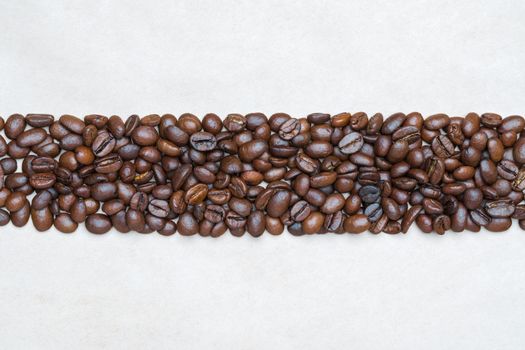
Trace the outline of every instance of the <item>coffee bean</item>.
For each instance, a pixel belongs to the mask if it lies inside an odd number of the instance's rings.
[[[383,215],[383,211],[382,206],[378,203],[372,203],[365,208],[364,213],[368,218],[370,222],[374,223],[379,220],[382,216]]]
[[[470,212],[470,216],[473,222],[478,225],[481,226],[485,226],[490,223],[491,219],[489,215],[482,209],[475,209]]]
[[[7,118],[7,119],[5,123],[4,130],[6,136],[10,139],[15,139],[24,131],[26,124],[25,118],[22,115],[18,114],[14,114]]]
[[[225,224],[231,229],[236,229],[243,228],[246,224],[247,219],[233,211],[229,211],[226,215]]]
[[[92,146],[93,153],[98,157],[103,157],[107,155],[112,152],[116,144],[116,140],[112,135],[107,132],[100,132],[94,140]]]
[[[370,222],[367,217],[363,214],[355,214],[351,216],[346,218],[344,222],[344,229],[346,232],[358,234],[363,232],[367,230],[370,226]]]
[[[186,203],[190,204],[191,205],[202,203],[206,197],[208,192],[208,187],[204,184],[197,184],[193,186],[186,192],[185,199]]]
[[[512,216],[515,210],[515,205],[509,200],[496,200],[485,203],[485,210],[491,217],[496,218],[506,218]]]
[[[32,187],[37,190],[45,189],[49,188],[53,186],[57,178],[55,174],[51,173],[36,173],[32,175],[31,176],[29,182]]]
[[[294,138],[294,137],[298,135],[301,129],[301,126],[298,120],[294,118],[291,118],[286,121],[282,124],[281,125],[279,129],[279,135],[282,139],[286,140],[290,140]]]
[[[216,146],[217,143],[214,135],[210,133],[206,132],[200,132],[193,134],[190,138],[190,143],[193,148],[199,151],[206,152],[204,151],[209,151],[213,150]]]
[[[54,122],[54,118],[53,115],[47,114],[29,114],[25,116],[26,123],[35,128],[39,128],[48,127]]]
[[[363,138],[361,134],[356,132],[351,132],[341,139],[341,140],[338,145],[341,150],[342,154],[352,154],[357,152],[360,151],[364,143],[364,142]]]
[[[450,229],[451,225],[451,221],[449,216],[443,215],[438,215],[433,221],[433,225],[432,227],[435,232],[441,235],[445,233],[446,231]]]
[[[455,147],[451,140],[445,135],[441,135],[437,137],[432,141],[432,148],[434,152],[438,157],[443,158],[450,158],[453,154],[454,156]]]
[[[302,200],[294,204],[290,211],[291,218],[296,222],[301,222],[305,220],[310,214],[311,212],[311,208],[309,204],[306,201]]]
[[[148,210],[153,216],[161,218],[165,218],[168,217],[170,209],[169,210],[169,205],[167,201],[158,199],[153,199],[149,204],[148,206]]]
[[[359,191],[359,197],[360,195],[362,201],[367,204],[372,203],[378,201],[381,195],[379,188],[375,186],[369,185],[362,187]]]
[[[420,213],[422,212],[423,208],[421,205],[413,205],[407,212],[404,216],[402,221],[401,224],[401,232],[406,233],[408,232],[408,230],[413,223],[417,218]]]

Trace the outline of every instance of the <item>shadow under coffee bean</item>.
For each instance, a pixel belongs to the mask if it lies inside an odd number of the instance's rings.
[[[82,119],[72,115],[63,115],[58,118],[48,114],[13,114],[6,119],[0,118],[0,192],[0,227],[12,222],[17,227],[25,226],[31,220],[37,231],[46,231],[53,226],[62,233],[74,233],[83,222],[88,231],[101,235],[113,228],[122,233],[129,232],[192,235],[218,237],[228,232],[237,237],[247,233],[257,238],[265,232],[278,236],[287,229],[292,235],[334,233],[406,233],[414,224],[425,233],[480,231],[482,226],[489,231],[502,232],[510,228],[514,218],[525,230],[525,119],[521,116],[503,117],[495,113],[471,114],[455,118],[441,113],[424,118],[420,113],[397,113],[385,118],[380,112],[369,117],[365,112],[336,114],[314,113],[299,118],[280,112],[267,117],[264,113],[231,114],[223,118],[211,113],[199,118],[193,114],[132,116],[124,120],[118,116],[88,115]]]

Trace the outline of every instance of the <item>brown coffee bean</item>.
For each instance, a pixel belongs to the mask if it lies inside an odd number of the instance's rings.
[[[357,152],[360,151],[364,143],[364,140],[361,134],[356,132],[351,132],[341,139],[341,140],[338,145],[341,150],[342,154],[352,154]]]
[[[203,202],[207,195],[208,191],[208,187],[204,184],[197,184],[188,189],[188,190],[185,195],[185,200],[187,204],[193,205],[198,204]]]
[[[366,216],[362,214],[354,214],[354,215],[347,217],[344,222],[344,228],[345,232],[353,233],[356,234],[361,233],[367,230],[370,226],[370,222]]]

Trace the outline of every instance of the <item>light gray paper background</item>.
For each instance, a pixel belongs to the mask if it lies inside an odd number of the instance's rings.
[[[294,238],[289,235],[216,239],[111,234],[95,236],[83,231],[68,236],[56,232],[38,233],[30,226],[19,230],[11,225],[0,228],[0,348],[5,349],[479,349],[517,349],[525,347],[525,234],[515,225],[508,233],[426,235],[413,228],[407,235],[331,235]],[[182,113],[272,112],[285,111],[299,117],[313,111],[422,112],[426,115],[442,111],[459,116],[471,111],[494,111],[505,115],[525,113],[525,4],[522,0],[488,1],[14,1],[1,0],[0,5],[0,114],[38,112],[83,114]]]

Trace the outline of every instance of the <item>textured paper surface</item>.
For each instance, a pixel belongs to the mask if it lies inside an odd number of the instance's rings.
[[[515,225],[508,233],[426,235],[413,228],[407,235],[330,235],[296,238],[291,235],[210,239],[112,233],[98,237],[83,231],[67,236],[54,231],[39,234],[30,226],[19,230],[11,225],[0,228],[0,348],[8,349],[512,349],[525,347],[525,234]],[[519,0],[499,1],[154,1],[5,1],[0,1],[0,114],[37,112],[83,114],[181,113],[189,111],[195,114],[262,111],[269,114],[283,110],[298,117],[316,111],[410,112],[416,109],[427,115],[441,111],[460,116],[470,111],[525,115],[525,3]]]

